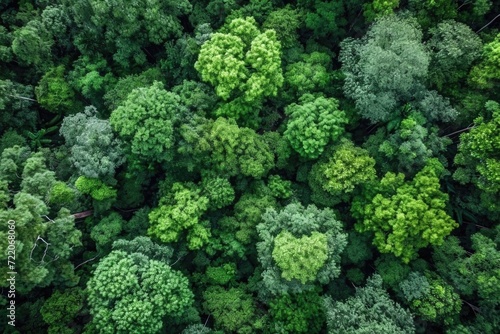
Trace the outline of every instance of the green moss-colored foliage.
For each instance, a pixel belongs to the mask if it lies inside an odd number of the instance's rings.
[[[455,84],[461,80],[465,79],[472,64],[480,55],[482,43],[479,37],[465,24],[453,21],[444,21],[432,29],[432,36],[427,45],[431,48],[431,60],[429,68],[429,75],[430,79],[435,85],[440,90],[446,87],[448,91],[451,84]]]
[[[209,208],[214,209],[219,209],[229,205],[234,201],[235,197],[235,192],[231,184],[228,179],[217,177],[208,177],[203,179],[201,185],[202,189],[202,193],[208,198],[209,202]]]
[[[459,240],[455,237],[448,237],[443,245],[436,247],[433,257],[439,275],[451,283],[456,290],[461,294],[470,298],[476,293],[479,297],[479,304],[489,308],[499,304],[500,289],[498,283],[500,279],[500,272],[497,266],[500,260],[500,253],[497,248],[497,243],[493,240],[479,233],[476,233],[471,237],[473,254],[467,254],[466,250],[461,246]]]
[[[345,302],[334,301],[329,297],[325,297],[325,304],[328,333],[344,333],[348,334],[367,333],[386,333],[390,334],[403,333],[415,333],[415,328],[411,313],[404,309],[397,303],[390,299],[389,295],[382,287],[382,280],[380,276],[374,274],[367,282],[366,286],[362,288],[357,288],[355,296],[348,298]]]
[[[214,286],[208,288],[203,294],[203,307],[207,312],[213,316],[216,329],[220,329],[225,332],[248,333],[252,333],[252,325],[255,320],[255,308],[252,297],[247,294],[242,287],[226,289],[218,286]]]
[[[498,64],[498,60],[500,56],[500,33],[492,42],[485,44],[483,50],[482,61],[477,65],[473,68],[470,74],[470,80],[472,84],[479,88],[486,89],[491,89],[498,86],[498,80],[500,77],[500,67]]]
[[[35,89],[37,100],[45,109],[53,113],[63,114],[77,110],[78,105],[75,99],[75,94],[73,90],[67,82],[64,75],[65,70],[64,66],[60,65],[49,70],[42,78]]]
[[[274,165],[274,155],[270,147],[263,137],[257,134],[254,130],[243,127],[239,127],[233,119],[218,118],[216,121],[202,120],[194,129],[191,125],[184,126],[181,130],[181,134],[184,140],[183,145],[179,150],[182,154],[189,156],[188,169],[195,161],[197,169],[203,169],[218,176],[229,177],[240,174],[257,178],[263,177]]]
[[[397,289],[400,282],[407,278],[411,270],[409,265],[403,263],[392,254],[384,254],[375,261],[375,265],[377,272],[382,278],[385,285],[393,289]]]
[[[73,264],[70,260],[77,247],[81,246],[82,233],[75,226],[74,218],[68,209],[49,204],[50,193],[53,185],[58,183],[54,172],[47,168],[47,162],[41,152],[33,153],[26,148],[15,146],[3,151],[0,160],[0,218],[4,223],[0,229],[0,253],[7,255],[7,251],[9,244],[8,234],[9,228],[8,221],[12,220],[15,227],[15,249],[16,293],[26,294],[38,287],[46,287],[55,283],[60,289],[78,284],[79,278],[74,272]],[[11,271],[7,265],[0,269],[0,274],[7,278],[7,272]],[[1,286],[8,286],[9,282],[5,280]]]
[[[435,1],[431,0],[425,1],[409,0],[408,6],[411,11],[416,17],[419,23],[425,28],[436,24],[445,20],[448,20],[456,18],[458,9],[458,3],[452,0],[447,0]]]
[[[301,24],[300,20],[301,16],[298,10],[294,9],[289,5],[286,5],[285,7],[277,9],[269,13],[269,14],[263,24],[263,28],[273,30],[276,32],[276,36],[279,41],[284,49],[294,46],[297,42],[298,36],[297,30]]]
[[[412,112],[405,118],[388,124],[387,129],[381,128],[374,135],[370,136],[364,145],[371,155],[376,158],[378,165],[382,171],[387,172],[395,169],[407,175],[414,175],[425,166],[428,159],[433,158],[439,158],[444,161],[443,153],[452,141],[447,137],[439,137],[438,133],[439,128],[430,124],[421,113],[416,112]]]
[[[0,131],[3,132],[10,128],[21,130],[34,130],[37,119],[36,111],[32,108],[34,99],[33,86],[25,85],[9,80],[0,80]]]
[[[52,64],[51,49],[54,43],[51,35],[39,20],[32,20],[22,27],[16,30],[13,35],[12,50],[19,62],[24,66],[28,66],[32,65],[36,68],[42,70],[48,68]]]
[[[123,218],[116,212],[112,212],[112,213],[102,219],[91,229],[90,236],[95,242],[98,250],[109,250],[113,241],[117,239],[122,230],[124,222]]]
[[[357,265],[361,265],[366,261],[371,259],[373,255],[371,244],[371,238],[366,234],[360,234],[355,231],[351,231],[348,235],[348,240],[347,245],[342,255],[343,257],[343,262],[351,263]]]
[[[73,62],[73,69],[69,72],[68,79],[71,85],[85,97],[90,100],[91,104],[99,107],[103,104],[102,97],[107,89],[115,83],[116,79],[112,73],[109,64],[101,53],[93,53],[92,56],[88,55],[83,55]]]
[[[370,231],[374,233],[374,239],[373,244],[383,253],[392,253],[407,263],[416,257],[419,249],[431,245],[440,245],[444,239],[458,224],[445,212],[448,195],[440,191],[439,177],[445,168],[436,160],[432,158],[427,165],[410,181],[404,181],[404,174],[387,173],[378,184],[370,185],[372,189],[366,190],[365,195],[355,198],[351,211],[358,220],[355,228],[360,232],[366,232]]]
[[[249,193],[243,195],[235,205],[234,208],[234,215],[237,223],[232,223],[231,230],[233,230],[235,234],[235,238],[245,244],[249,244],[257,239],[257,235],[256,226],[262,222],[262,215],[266,212],[267,208],[274,207],[276,206],[276,201],[273,197],[260,194],[247,194]]]
[[[298,96],[304,94],[318,91],[320,92],[326,89],[331,80],[331,75],[328,70],[331,66],[331,57],[325,53],[313,52],[314,53],[301,55],[302,61],[290,64],[286,67],[285,78],[285,84],[298,94]]]
[[[411,308],[425,320],[436,322],[441,322],[447,325],[453,325],[458,319],[458,315],[460,312],[462,303],[458,294],[454,292],[453,287],[439,279],[430,279],[429,284],[428,293],[422,295],[422,297],[413,299],[411,303]]]
[[[235,278],[237,271],[236,265],[233,263],[227,263],[220,266],[209,266],[206,271],[206,275],[209,283],[216,285],[224,285],[228,283]]]
[[[137,75],[130,75],[122,78],[117,81],[113,88],[108,90],[103,97],[105,105],[107,106],[109,110],[114,110],[121,104],[122,104],[127,97],[134,89],[151,86],[155,81],[161,81],[162,77],[161,72],[156,68],[151,68]]]
[[[369,156],[367,151],[361,148],[357,147],[351,142],[347,140],[342,140],[340,144],[335,147],[333,154],[329,157],[327,161],[316,163],[312,168],[308,178],[310,187],[317,196],[320,196],[320,192],[317,186],[332,196],[332,202],[348,201],[352,194],[363,185],[376,178],[375,165],[375,160]]]
[[[367,21],[372,21],[380,17],[389,15],[393,14],[395,9],[399,6],[401,0],[373,0],[373,2],[369,2],[364,5],[363,15],[364,15]]]
[[[179,116],[182,115],[185,109],[180,103],[180,99],[178,95],[164,90],[160,82],[156,82],[148,87],[134,89],[120,106],[111,113],[110,120],[111,125],[127,145],[132,155],[144,163],[172,161],[173,157],[174,133],[174,127]]]
[[[27,146],[27,143],[26,138],[21,135],[14,130],[11,129],[4,132],[2,136],[0,138],[0,152],[7,148],[15,146],[21,146],[19,147]]]
[[[290,281],[295,279],[304,284],[314,280],[318,272],[324,265],[328,257],[327,252],[327,238],[325,234],[313,231],[310,236],[304,236],[297,238],[287,231],[283,231],[278,234],[274,240],[274,246],[272,256],[278,267],[281,271],[281,276],[286,280]]]
[[[273,197],[286,199],[289,198],[292,194],[292,182],[288,180],[284,180],[278,175],[271,175],[268,179],[268,186]]]
[[[73,321],[83,307],[85,295],[83,290],[80,288],[72,288],[66,290],[63,292],[56,290],[44,303],[40,311],[44,321],[49,325],[48,333],[59,333],[72,332],[68,325]]]
[[[260,263],[265,270],[262,274],[264,285],[271,293],[276,294],[287,292],[298,292],[311,290],[314,283],[327,284],[332,279],[337,277],[340,273],[339,263],[341,254],[347,242],[347,236],[343,231],[341,222],[337,220],[332,210],[328,209],[321,210],[312,205],[305,208],[301,204],[294,203],[286,206],[282,211],[278,212],[271,207],[262,217],[263,221],[257,228],[261,241],[256,244]]]
[[[190,12],[193,6],[187,1],[164,1],[142,0],[131,3],[126,1],[108,1],[90,0],[73,2],[69,10],[78,28],[75,44],[82,53],[87,54],[91,53],[96,49],[112,55],[114,61],[125,69],[136,64],[143,65],[147,60],[146,53],[143,48],[152,45],[160,45],[169,38],[178,37],[182,34],[182,28],[179,17]],[[106,34],[99,34],[104,30]]]
[[[113,199],[116,197],[116,190],[99,180],[100,179],[88,178],[84,176],[80,176],[75,182],[75,186],[81,193],[90,195],[94,199],[98,201],[103,201]]]
[[[325,321],[323,302],[321,298],[316,291],[311,291],[298,294],[289,294],[281,296],[270,302],[270,308],[269,312],[271,317],[271,324],[269,330],[270,333],[279,333],[283,332],[292,333],[308,333],[312,334],[319,333]]]
[[[207,210],[209,201],[208,198],[200,194],[200,189],[191,184],[174,183],[169,193],[161,199],[158,207],[149,213],[150,226],[148,230],[149,234],[158,238],[163,242],[174,242],[179,240],[181,233],[186,229],[188,233],[188,247],[191,249],[198,249],[205,244],[210,236],[210,231],[200,219],[204,212]]]
[[[414,299],[421,299],[428,295],[431,291],[431,286],[428,280],[424,275],[419,272],[411,272],[405,280],[400,282],[399,286],[406,300],[411,303]]]
[[[453,176],[454,179],[463,184],[471,183],[478,187],[482,192],[482,199],[481,203],[488,211],[495,212],[500,212],[500,207],[498,203],[500,188],[500,160],[498,157],[498,151],[500,148],[500,105],[496,102],[490,101],[486,103],[485,109],[492,115],[490,120],[480,117],[475,120],[475,127],[460,136],[459,152],[455,157],[455,163],[458,167]]]
[[[88,300],[90,311],[93,316],[92,322],[97,330],[101,333],[159,333],[164,326],[163,321],[164,316],[179,316],[192,303],[193,294],[189,289],[187,279],[179,272],[171,269],[168,264],[138,250],[132,251],[114,250],[101,260],[87,284]]]
[[[75,191],[71,188],[65,183],[60,181],[56,181],[53,185],[50,191],[49,196],[49,204],[58,204],[60,205],[69,204],[73,202],[75,198]]]
[[[340,110],[336,99],[330,98],[326,98],[322,96],[316,97],[310,94],[304,94],[300,99],[300,104],[291,104],[284,110],[289,117],[284,137],[289,141],[291,145],[302,157],[313,159],[318,157],[323,151],[325,147],[331,140],[336,141],[344,132],[344,126],[347,122],[344,112]]]
[[[344,28],[347,23],[344,14],[346,13],[342,2],[319,0],[298,0],[298,7],[303,10],[304,14],[303,15],[306,27],[312,31],[313,38],[328,42],[329,43],[338,42],[343,37],[345,32]]]
[[[279,87],[283,84],[283,77],[281,67],[280,43],[276,40],[276,32],[272,30],[267,30],[261,33],[257,27],[255,21],[251,16],[244,19],[238,18],[233,20],[219,32],[212,35],[209,41],[203,44],[195,67],[200,73],[203,80],[213,85],[218,96],[225,100],[231,100],[237,97],[241,97],[243,102],[248,103],[257,102],[261,99],[268,96],[275,96]],[[235,113],[220,115],[237,119],[242,116],[235,109]]]
[[[421,42],[422,34],[414,21],[400,18],[395,16],[390,16],[379,19],[361,40],[348,39],[342,42],[340,57],[343,72],[346,76],[344,88],[344,93],[355,101],[356,107],[362,116],[373,122],[388,121],[397,115],[396,109],[409,100],[418,92],[422,90],[422,81],[426,75],[430,61],[429,56]]]

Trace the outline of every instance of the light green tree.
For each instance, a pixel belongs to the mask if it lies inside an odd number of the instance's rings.
[[[259,260],[264,269],[262,274],[264,286],[273,294],[279,294],[289,292],[298,292],[310,290],[317,284],[327,284],[332,279],[337,277],[340,273],[340,256],[347,242],[347,236],[343,231],[342,224],[336,218],[332,210],[328,209],[321,210],[312,205],[305,208],[297,203],[291,203],[278,213],[274,208],[269,208],[262,217],[262,223],[256,226],[261,240],[257,245]]]
[[[276,37],[275,30],[267,30],[261,33],[252,17],[234,19],[219,32],[213,34],[209,40],[203,44],[195,67],[202,77],[203,81],[211,83],[215,88],[217,95],[225,101],[236,100],[238,105],[258,104],[263,97],[275,96],[283,83],[283,78],[281,66],[281,46]],[[219,116],[225,116],[237,119],[243,116],[242,112],[247,108],[230,109],[231,113],[218,113]]]
[[[436,159],[430,159],[425,167],[410,181],[405,182],[403,174],[387,173],[378,183],[367,185],[364,195],[356,197],[351,209],[352,214],[358,221],[355,226],[358,232],[374,232],[373,244],[383,253],[392,253],[406,263],[415,258],[419,249],[431,245],[437,245],[442,244],[443,240],[458,224],[446,213],[446,204],[448,200],[448,195],[440,191],[439,177],[445,169]]]
[[[203,244],[207,242],[210,236],[210,231],[201,220],[201,217],[208,208],[209,200],[208,198],[200,194],[201,190],[193,184],[174,183],[170,191],[166,196],[161,198],[158,207],[149,213],[150,226],[148,233],[166,243],[178,241],[182,232],[187,230],[187,244],[190,249],[199,249]]]
[[[500,160],[497,153],[500,148],[500,105],[496,102],[492,101],[488,101],[485,106],[486,111],[492,115],[490,120],[485,119],[485,117],[478,117],[474,122],[474,127],[467,133],[461,134],[458,152],[454,161],[458,168],[453,175],[454,179],[463,184],[472,183],[481,190],[481,201],[480,205],[490,212],[500,212],[500,206],[498,203],[500,188]]]

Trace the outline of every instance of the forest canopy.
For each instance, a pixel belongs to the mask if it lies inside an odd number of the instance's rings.
[[[399,333],[500,334],[500,2],[491,0],[270,0],[24,0],[0,0],[0,228],[2,333],[124,334],[178,333],[182,334]]]

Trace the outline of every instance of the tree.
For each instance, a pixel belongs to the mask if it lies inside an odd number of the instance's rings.
[[[109,110],[114,110],[124,102],[129,94],[135,89],[143,87],[149,87],[156,81],[161,81],[162,75],[159,69],[155,68],[151,68],[137,75],[130,75],[120,78],[116,83],[113,88],[107,90],[103,97],[105,105],[107,106]]]
[[[33,65],[36,68],[42,70],[50,66],[52,62],[51,51],[54,42],[50,33],[46,29],[40,21],[36,20],[32,20],[23,27],[14,32],[14,38],[12,42],[12,50],[22,65],[27,66]]]
[[[124,221],[122,217],[116,212],[112,212],[112,213],[101,219],[97,224],[93,226],[90,233],[90,237],[95,241],[98,252],[106,253],[110,251],[112,242],[117,239],[118,235],[122,232]]]
[[[337,277],[340,273],[340,256],[347,242],[347,235],[343,233],[341,224],[336,218],[332,210],[328,209],[320,210],[312,204],[306,208],[296,202],[286,206],[282,211],[278,212],[273,208],[269,208],[262,217],[262,223],[256,226],[261,241],[257,243],[257,248],[259,260],[264,269],[262,275],[264,284],[267,290],[275,295],[289,292],[296,293],[313,289],[315,283],[326,284],[332,279]]]
[[[188,231],[187,239],[189,249],[198,249],[206,243],[210,236],[210,229],[206,227],[206,223],[201,221],[201,217],[208,208],[209,201],[207,197],[200,195],[201,190],[193,184],[174,183],[169,193],[160,199],[159,207],[153,209],[149,215],[149,219],[151,224],[148,233],[158,238],[163,242],[174,242],[179,240],[181,234],[184,230]]]
[[[347,24],[345,17],[344,3],[340,1],[336,2],[321,0],[299,0],[297,4],[299,9],[302,10],[306,27],[313,32],[313,38],[321,40],[333,45],[344,37],[345,32],[344,28]]]
[[[373,123],[390,121],[398,116],[398,108],[410,101],[418,93],[424,90],[423,81],[426,77],[430,60],[429,55],[421,41],[422,33],[414,20],[401,18],[396,16],[382,17],[373,24],[365,36],[360,40],[346,39],[341,44],[340,60],[342,64],[342,70],[345,75],[344,94],[353,100],[362,117],[369,119]]]
[[[485,104],[486,111],[492,115],[490,120],[484,117],[478,117],[475,121],[475,126],[467,133],[460,134],[460,142],[457,154],[454,161],[458,168],[453,174],[453,178],[462,184],[472,183],[481,190],[481,201],[480,205],[490,212],[500,212],[500,207],[498,204],[498,196],[500,189],[500,160],[497,153],[500,148],[500,106],[497,102],[489,101]]]
[[[102,98],[106,90],[115,83],[116,79],[111,70],[110,65],[101,53],[93,52],[92,56],[88,55],[83,55],[73,62],[73,70],[69,72],[68,78],[69,82],[75,90],[81,93],[85,97],[90,100],[90,104],[94,105],[100,108],[103,106]]]
[[[217,177],[207,177],[202,179],[202,183],[201,184],[203,191],[202,191],[209,201],[209,208],[214,209],[219,209],[229,205],[234,201],[235,197],[235,192],[231,184],[228,179]]]
[[[287,49],[296,45],[298,38],[297,30],[301,25],[301,15],[297,9],[293,9],[290,5],[286,5],[285,7],[277,9],[269,13],[269,14],[263,24],[263,29],[275,30],[277,38],[281,44],[283,49]]]
[[[78,283],[79,277],[75,275],[73,264],[69,261],[77,246],[81,246],[81,239],[82,233],[75,227],[74,218],[68,209],[55,205],[48,206],[53,187],[58,184],[55,173],[47,168],[46,161],[42,152],[32,153],[26,148],[16,146],[3,150],[0,162],[0,204],[0,217],[4,222],[13,221],[15,226],[15,243],[16,251],[15,269],[18,274],[16,281],[16,290],[25,295],[37,287],[46,287],[53,284],[62,288],[74,286]],[[0,246],[0,252],[7,254],[9,229],[8,224],[4,224],[0,230],[1,241]],[[2,275],[6,276],[9,268],[5,265],[1,270]],[[1,285],[6,286],[7,282]]]
[[[344,333],[348,334],[375,333],[379,334],[386,333],[390,334],[403,333],[414,333],[415,329],[411,313],[404,309],[397,303],[390,299],[389,295],[382,287],[382,278],[378,275],[373,275],[367,282],[366,286],[362,288],[357,288],[355,296],[349,298],[344,302],[338,301],[334,302],[330,297],[325,297],[325,304],[328,333]]]
[[[438,134],[439,129],[430,122],[419,112],[410,112],[407,117],[389,123],[386,128],[381,128],[365,142],[364,146],[376,160],[378,165],[383,172],[393,171],[395,170],[409,176],[413,176],[424,167],[427,161],[431,158],[440,158],[440,161],[445,161],[443,154],[451,141],[448,137],[439,137]]]
[[[309,175],[309,184],[314,193],[317,189],[316,185],[320,186],[326,192],[335,197],[337,202],[348,200],[357,188],[376,178],[375,165],[375,160],[369,156],[367,151],[355,146],[350,140],[342,140],[334,149],[333,154],[329,156],[328,160],[319,162],[313,166]]]
[[[251,296],[245,292],[243,288],[231,288],[227,290],[218,286],[211,286],[203,294],[203,307],[208,313],[213,315],[215,322],[216,328],[220,328],[226,332],[248,333],[252,333],[252,325],[255,319],[255,307]]]
[[[347,123],[347,119],[343,111],[339,110],[338,101],[332,98],[326,98],[322,96],[316,97],[310,94],[304,94],[299,100],[300,104],[292,104],[286,107],[285,112],[289,117],[284,135],[294,149],[304,158],[315,159],[322,153],[325,147],[331,140],[335,141],[343,134],[344,130],[343,125]]]
[[[303,94],[315,92],[323,92],[331,81],[331,75],[329,72],[331,65],[331,58],[328,54],[317,52],[313,52],[310,54],[305,54],[301,55],[302,61],[291,63],[286,68],[285,77],[285,87],[289,87],[300,96]]]
[[[159,333],[164,326],[163,321],[165,316],[175,317],[180,315],[192,302],[193,295],[188,286],[188,280],[180,272],[173,270],[166,262],[153,259],[149,256],[139,251],[124,251],[114,246],[114,250],[100,261],[87,284],[88,298],[91,313],[93,317],[92,323],[100,333]],[[155,248],[151,244],[149,248]]]
[[[482,47],[482,43],[479,37],[465,24],[450,20],[439,23],[436,27],[431,30],[432,36],[427,43],[431,50],[431,59],[429,69],[429,77],[431,81],[439,90],[454,85],[466,77],[472,64],[480,55]]]
[[[189,1],[173,1],[139,0],[132,3],[125,1],[78,0],[80,1],[65,1],[69,11],[78,28],[75,44],[83,54],[91,54],[94,50],[98,49],[112,56],[114,61],[126,70],[131,65],[142,65],[146,63],[147,58],[143,48],[153,45],[160,45],[169,39],[179,37],[182,32],[182,26],[179,17],[189,13],[192,7]]]
[[[130,153],[133,157],[144,163],[149,163],[156,162],[160,163],[173,160],[174,151],[174,129],[177,119],[185,112],[185,108],[179,103],[180,99],[178,95],[164,90],[160,82],[155,82],[152,86],[134,89],[127,97],[125,101],[116,109],[112,113],[110,117],[110,123],[113,128],[127,145]]]
[[[44,108],[53,113],[58,114],[65,114],[74,111],[78,105],[75,100],[75,93],[65,79],[64,75],[65,69],[63,65],[51,68],[48,72],[46,72],[35,89],[37,100]]]
[[[497,265],[500,260],[500,253],[497,249],[495,241],[478,232],[472,235],[472,253],[465,250],[460,244],[459,240],[455,237],[451,236],[446,239],[444,244],[436,248],[433,257],[438,272],[440,276],[452,284],[454,288],[464,296],[471,298],[476,294],[479,296],[479,303],[484,309],[496,307],[499,303],[500,290],[497,285],[500,279],[500,272]],[[494,231],[497,236],[499,230],[497,226]]]
[[[472,84],[477,87],[483,89],[492,89],[497,87],[498,81],[500,77],[500,67],[498,64],[498,60],[500,56],[500,34],[498,34],[493,41],[489,43],[484,45],[482,55],[482,61],[478,64],[472,68],[469,79]]]
[[[88,178],[84,176],[80,176],[75,182],[75,187],[83,194],[90,195],[94,199],[98,201],[112,200],[116,198],[116,190],[106,184],[100,180],[95,178]]]
[[[428,279],[429,287],[427,293],[423,292],[420,298],[414,298],[411,302],[411,308],[421,317],[426,320],[436,322],[441,322],[447,325],[451,325],[457,322],[461,307],[461,300],[459,295],[453,291],[453,287],[438,278],[433,279]]]
[[[419,249],[431,245],[441,245],[446,236],[458,225],[445,211],[448,195],[440,191],[439,176],[444,172],[444,167],[435,159],[430,159],[425,167],[409,182],[404,182],[404,174],[387,173],[378,184],[368,185],[364,195],[356,197],[351,209],[353,216],[357,219],[356,230],[360,232],[374,231],[373,243],[381,253],[392,253],[406,263],[415,258]]]
[[[377,18],[390,15],[394,13],[394,9],[396,9],[400,4],[400,0],[373,0],[373,2],[366,3],[363,7],[363,13],[367,21],[373,21]]]
[[[72,288],[64,291],[56,290],[44,303],[40,311],[44,320],[49,326],[48,334],[72,332],[69,326],[70,324],[84,306],[84,300],[85,296],[83,290],[80,288]]]
[[[235,119],[218,118],[214,121],[199,118],[199,123],[194,125],[188,124],[183,125],[180,130],[183,141],[179,148],[180,153],[189,158],[186,162],[189,169],[200,168],[208,174],[213,173],[226,178],[240,174],[257,178],[263,177],[274,165],[274,155],[266,141],[252,129],[237,126]]]
[[[310,333],[312,334],[319,333],[324,324],[325,320],[324,308],[322,299],[316,291],[310,291],[297,294],[285,294],[270,302],[270,308],[269,313],[271,317],[271,333],[287,332],[296,333]]]
[[[121,141],[115,137],[109,121],[96,118],[97,111],[93,106],[86,107],[84,111],[64,118],[63,122],[60,128],[60,134],[65,138],[66,144],[70,149],[71,154],[70,159],[80,174],[88,178],[100,178],[105,180],[114,177],[115,169],[123,163],[125,159]]]
[[[225,101],[236,100],[238,105],[257,103],[264,97],[276,95],[279,87],[283,85],[283,77],[281,67],[280,44],[276,38],[275,30],[267,30],[260,34],[255,21],[251,16],[244,19],[240,18],[233,20],[219,32],[213,34],[209,41],[202,45],[195,67],[202,77],[203,81],[211,83],[215,88],[217,95]],[[234,109],[235,113],[227,114],[218,113],[217,116],[226,116],[238,119],[245,116]]]
[[[328,257],[327,252],[327,238],[325,234],[313,231],[310,236],[304,236],[297,238],[286,230],[279,233],[274,240],[274,246],[272,254],[273,259],[280,270],[282,278],[288,281],[297,280],[304,284],[314,280],[318,272],[325,264]]]
[[[36,111],[33,109],[34,95],[32,86],[27,86],[8,80],[0,80],[0,132],[4,132],[9,128],[13,128],[19,130],[34,130],[38,119]]]

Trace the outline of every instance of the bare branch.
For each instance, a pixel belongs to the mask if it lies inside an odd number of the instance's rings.
[[[74,269],[75,270],[79,267],[86,263],[87,263],[97,258],[100,254],[99,252],[95,257],[85,261],[76,266]]]
[[[483,29],[487,27],[492,23],[499,17],[500,17],[500,14],[499,14],[494,18],[490,21],[490,22],[485,25],[480,29],[477,31],[475,32],[478,33],[483,30]]]

